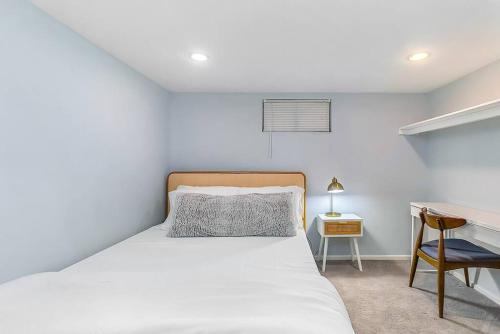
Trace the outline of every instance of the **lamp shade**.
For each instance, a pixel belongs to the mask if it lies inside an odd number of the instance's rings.
[[[340,183],[338,181],[336,177],[334,177],[328,187],[328,192],[331,193],[336,193],[343,192],[344,190],[343,185]]]

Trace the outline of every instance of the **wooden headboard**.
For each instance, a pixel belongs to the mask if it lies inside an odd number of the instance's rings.
[[[173,172],[168,175],[167,180],[167,195],[166,212],[168,215],[169,205],[168,192],[175,190],[179,185],[200,186],[226,186],[249,187],[278,186],[298,186],[306,189],[306,177],[304,173],[300,172],[265,172],[215,171],[191,171],[187,172]],[[304,229],[306,229],[306,221],[305,217],[306,207],[306,197],[304,192],[304,201],[303,205],[304,209],[303,219]]]

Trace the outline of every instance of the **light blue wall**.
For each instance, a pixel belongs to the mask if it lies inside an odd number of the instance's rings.
[[[478,208],[500,212],[500,118],[465,125],[433,132],[426,136],[429,141],[429,165],[433,181],[431,185],[433,198]],[[496,62],[435,91],[429,94],[432,110],[435,115],[439,115],[500,98],[500,61]]]
[[[470,207],[500,212],[500,118],[465,125],[437,131],[424,136],[429,140],[429,152],[428,161],[431,178],[430,187],[432,200],[461,204]],[[489,101],[500,98],[500,60],[429,94],[432,110],[435,115],[443,114]],[[495,297],[500,301],[500,269],[481,272],[479,286]],[[500,241],[500,233],[496,233],[495,239]],[[500,247],[493,250],[500,252]]]
[[[49,17],[26,1],[1,0],[0,8],[0,282],[33,272],[59,269],[161,221],[164,210],[164,182],[168,169],[167,141],[168,113],[170,98],[168,93]]]
[[[410,253],[410,228],[409,201],[426,199],[428,185],[423,181],[427,176],[427,170],[422,157],[425,153],[424,142],[418,138],[408,139],[398,135],[398,127],[428,117],[428,103],[425,95],[408,94],[175,94],[172,100],[170,142],[171,166],[173,170],[295,170],[306,172],[308,180],[308,224],[312,225],[314,215],[329,210],[329,197],[325,189],[333,176],[337,176],[347,190],[335,197],[335,206],[340,211],[355,212],[366,218],[365,237],[361,240],[360,249],[363,254],[380,255],[401,255]],[[261,133],[262,99],[272,97],[331,98],[333,102],[332,123],[333,133],[274,133],[273,138],[274,147],[272,160],[267,157],[268,134]],[[347,254],[348,246],[343,239],[333,242],[331,254]],[[314,252],[318,249],[318,237],[313,225],[308,233]]]
[[[3,0],[0,4],[0,179],[0,282],[33,272],[59,269],[162,220],[164,204],[164,180],[168,170],[303,170],[308,178],[308,211],[309,236],[315,252],[318,239],[313,219],[316,214],[330,209],[325,188],[334,174],[343,182],[346,192],[335,197],[335,209],[355,212],[366,218],[365,236],[360,245],[362,254],[377,255],[409,254],[409,201],[430,199],[460,203],[474,207],[500,211],[500,148],[500,120],[492,120],[414,137],[397,136],[397,129],[402,125],[500,97],[500,62],[495,63],[447,86],[428,94],[170,94],[61,25],[25,1]],[[267,157],[268,135],[261,132],[262,98],[303,97],[333,98],[333,133],[274,133],[273,159]],[[499,273],[487,272],[481,282],[490,291],[498,291]],[[339,240],[331,245],[330,254],[347,254],[347,244]]]
[[[500,60],[498,60],[471,73],[428,94],[431,104],[433,115],[439,115],[469,107],[500,98]]]

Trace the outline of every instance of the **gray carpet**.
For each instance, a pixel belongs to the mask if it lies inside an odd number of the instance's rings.
[[[352,321],[354,329],[358,334],[387,333],[451,333],[455,334],[468,333],[500,333],[500,307],[476,291],[467,287],[457,279],[450,275],[446,275],[444,319],[440,319],[437,313],[436,292],[436,275],[432,273],[416,273],[413,289],[408,287],[408,279],[409,261],[363,261],[364,272],[360,272],[348,261],[331,261],[328,265],[324,275],[336,286],[345,303]]]

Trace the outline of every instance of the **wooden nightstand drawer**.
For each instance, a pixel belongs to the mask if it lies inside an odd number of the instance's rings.
[[[325,222],[325,228],[324,235],[354,235],[361,234],[361,221],[348,221],[344,222],[338,221],[340,222]]]

